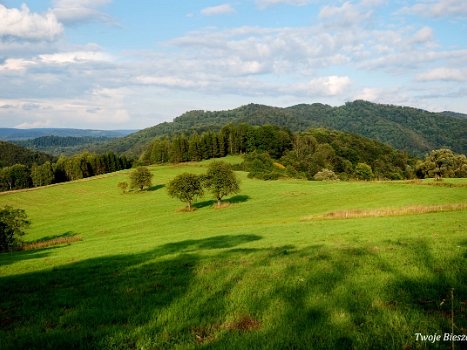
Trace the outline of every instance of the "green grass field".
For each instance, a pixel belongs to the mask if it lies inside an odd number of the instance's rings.
[[[128,179],[128,170],[98,178],[57,185],[37,190],[0,195],[0,204],[25,209],[32,223],[25,242],[78,235],[82,241],[39,249],[0,254],[0,349],[370,349],[450,349],[451,341],[431,342],[416,340],[416,332],[425,335],[451,333],[451,307],[454,312],[454,335],[467,334],[467,209],[449,210],[444,204],[467,204],[467,180],[453,180],[454,187],[403,183],[353,182],[264,181],[247,179],[246,173],[240,173],[242,192],[225,200],[230,206],[215,210],[213,198],[205,197],[194,204],[196,210],[190,213],[182,211],[186,204],[169,197],[164,187],[171,178],[184,171],[203,173],[208,162],[184,165],[151,167],[154,186],[147,191],[121,194],[116,183]],[[414,215],[388,215],[365,217],[367,212],[375,209],[422,208],[439,204],[440,210]],[[350,219],[319,219],[327,212],[361,210],[361,217]],[[467,346],[465,341],[454,343],[456,350]],[[230,162],[240,162],[241,158],[229,157]],[[453,287],[454,301],[449,297]]]

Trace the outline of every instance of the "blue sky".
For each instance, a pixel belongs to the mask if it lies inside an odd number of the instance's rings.
[[[33,1],[0,0],[0,127],[65,127],[97,129],[140,129],[168,121],[188,110],[225,110],[251,103],[285,107],[301,103],[324,103],[336,106],[358,99],[379,103],[410,106],[435,111],[450,110],[467,114],[467,0],[398,0],[394,1],[376,0],[345,1],[294,0],[182,1],[63,0]]]

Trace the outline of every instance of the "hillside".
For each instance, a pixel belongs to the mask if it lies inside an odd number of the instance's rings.
[[[76,238],[75,242],[29,250],[0,254],[0,347],[5,350],[32,349],[355,349],[449,349],[452,342],[426,343],[416,340],[415,334],[451,333],[451,312],[455,315],[456,334],[465,334],[467,323],[465,304],[467,297],[467,244],[465,236],[467,214],[465,203],[467,188],[465,179],[450,180],[451,187],[435,185],[432,181],[412,182],[311,182],[296,180],[266,182],[249,179],[243,171],[237,173],[241,180],[241,193],[225,198],[226,208],[213,210],[214,199],[209,195],[194,204],[196,211],[189,213],[182,210],[187,205],[169,196],[164,184],[183,172],[203,174],[209,161],[196,163],[149,167],[154,176],[152,189],[146,191],[121,194],[116,185],[120,181],[128,181],[128,171],[26,192],[0,194],[0,207],[8,205],[25,210],[31,223],[24,241],[39,248],[43,242]],[[228,157],[225,161],[240,162],[240,157]],[[464,349],[464,343],[457,342],[455,349]],[[449,298],[453,287],[454,299]]]
[[[292,131],[304,131],[310,128],[325,128],[356,133],[389,144],[399,150],[405,150],[411,154],[421,156],[432,149],[449,148],[457,153],[467,154],[467,119],[454,116],[443,113],[434,113],[416,108],[377,104],[358,100],[338,107],[316,103],[311,105],[303,104],[285,108],[273,107],[251,104],[227,111],[190,111],[176,118],[171,122],[165,122],[100,146],[96,150],[100,152],[111,150],[117,153],[124,152],[131,155],[139,156],[146,147],[155,137],[173,134],[183,131],[186,135],[195,131],[199,133],[207,130],[218,131],[224,125],[230,123],[237,124],[245,122],[251,125],[273,124],[282,127],[287,127]]]
[[[0,141],[0,168],[14,165],[15,164],[21,164],[25,165],[29,167],[36,163],[40,165],[48,161],[52,162],[57,160],[55,157],[42,152],[32,151],[23,147],[19,146],[13,144],[8,142]]]
[[[83,136],[79,137],[69,136],[61,137],[63,136],[42,136],[33,139],[21,140],[11,140],[10,142],[19,146],[27,148],[34,151],[41,151],[56,156],[64,155],[71,156],[86,150],[92,149],[98,145],[117,139],[116,137],[94,136]]]

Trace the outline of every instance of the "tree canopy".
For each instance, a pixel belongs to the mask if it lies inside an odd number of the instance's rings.
[[[207,172],[204,178],[204,185],[210,192],[217,201],[219,208],[221,205],[221,201],[223,197],[240,191],[239,185],[239,181],[235,173],[229,164],[225,162],[219,161],[214,161],[209,164]]]
[[[204,192],[202,183],[201,176],[186,172],[178,175],[167,184],[167,188],[168,194],[172,197],[180,199],[182,201],[187,203],[188,211],[191,211],[191,203],[195,198],[203,196]]]
[[[15,209],[12,207],[7,205],[2,209],[0,209],[0,252],[5,251],[9,251],[13,249],[22,245],[22,241],[20,237],[26,233],[22,230],[31,224],[27,219],[27,215],[23,209]]]
[[[130,187],[134,189],[134,188],[138,188],[142,191],[144,187],[151,187],[152,185],[152,178],[153,176],[147,167],[142,166],[138,166],[136,170],[130,173]]]
[[[419,169],[425,177],[432,177],[438,180],[444,177],[467,177],[467,160],[465,155],[457,155],[448,149],[440,149],[438,150],[433,150],[429,155],[428,154],[423,162],[419,164]]]

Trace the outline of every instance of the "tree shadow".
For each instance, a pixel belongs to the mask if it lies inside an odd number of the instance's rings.
[[[167,333],[167,322],[184,330],[187,325],[185,321],[177,322],[187,314],[183,302],[197,302],[192,296],[186,297],[187,293],[192,293],[191,285],[196,277],[200,258],[199,249],[222,249],[261,239],[255,235],[232,235],[228,236],[218,236],[197,240],[189,240],[163,245],[145,253],[107,256],[76,262],[46,270],[0,277],[0,333],[3,349],[29,348],[33,349],[60,348],[100,349],[105,348],[132,349],[141,347],[137,329],[148,329],[144,336],[150,342],[152,338],[157,337],[162,345],[155,348],[171,349],[175,343],[171,334]],[[175,256],[159,259],[163,254],[180,253]],[[22,256],[31,252],[16,252],[16,256]]]
[[[33,241],[28,241],[24,243],[30,244],[33,243],[37,243],[50,240],[61,238],[66,238],[73,237],[78,235],[78,233],[72,231],[68,231],[64,233],[63,234],[50,236],[43,237]]]
[[[407,240],[407,246],[398,246],[417,268],[426,269],[426,274],[414,274],[412,269],[392,260],[392,250],[385,256],[382,247],[390,248],[392,243],[377,242],[381,250],[361,246],[347,247],[318,244],[300,248],[287,244],[264,248],[257,248],[241,245],[261,240],[262,236],[251,234],[221,235],[164,244],[144,253],[115,255],[75,262],[52,270],[0,277],[0,337],[5,340],[5,349],[28,348],[142,348],[169,349],[178,348],[229,349],[359,349],[430,348],[431,344],[415,342],[415,332],[439,333],[449,325],[449,300],[442,306],[438,305],[451,287],[455,289],[455,317],[458,335],[467,325],[466,312],[462,310],[467,292],[465,251],[459,251],[460,262],[435,257],[427,244],[422,241]],[[451,342],[440,342],[432,348],[448,348]],[[385,275],[374,284],[375,277],[380,278],[380,271]]]
[[[231,203],[231,204],[242,203],[247,201],[251,199],[251,197],[247,195],[235,195],[235,196],[225,199],[224,202]]]
[[[156,191],[165,187],[167,186],[164,184],[160,184],[158,185],[152,186],[148,188],[146,188],[146,191]]]
[[[10,252],[0,253],[0,266],[4,266],[12,264],[24,260],[41,259],[45,258],[50,255],[50,249],[60,248],[54,245],[53,247],[42,248],[33,250],[22,251],[18,251]]]
[[[192,203],[192,207],[199,209],[206,207],[209,207],[214,205],[214,204],[218,202],[214,200],[206,200],[208,201],[198,202]]]
[[[187,253],[195,251],[207,249],[207,250],[214,249],[226,249],[235,247],[242,244],[259,240],[263,238],[257,235],[249,234],[243,235],[223,235],[215,236],[200,240],[186,240],[178,242],[165,244],[156,249],[154,253],[160,256],[177,253]]]

